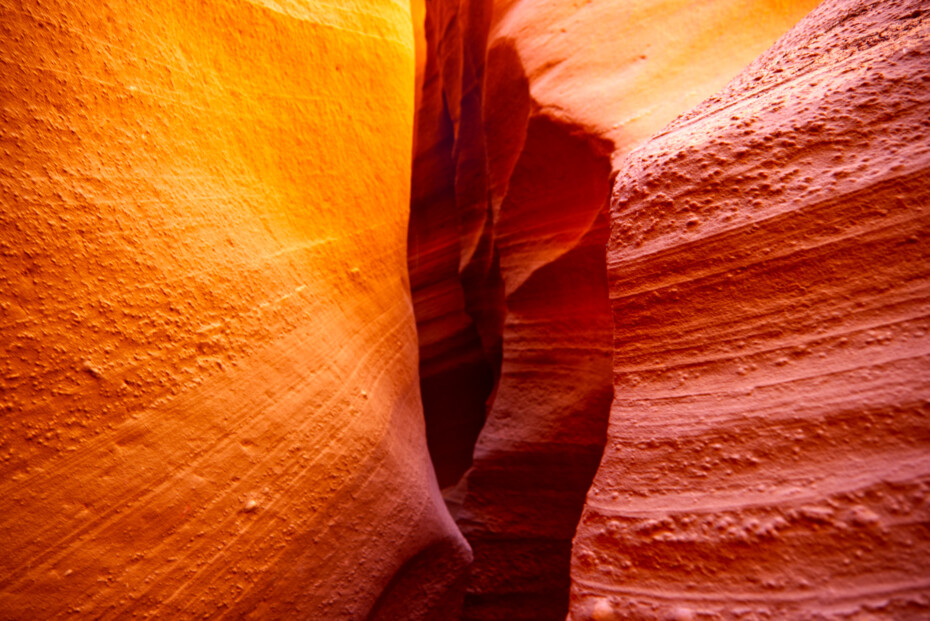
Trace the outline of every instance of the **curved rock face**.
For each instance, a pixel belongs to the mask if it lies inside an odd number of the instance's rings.
[[[465,619],[533,619],[564,618],[567,604],[569,550],[586,491],[595,472],[603,444],[610,399],[610,323],[604,254],[607,235],[605,205],[610,169],[607,144],[590,142],[574,127],[540,115],[528,120],[524,148],[510,176],[507,193],[496,213],[495,231],[506,294],[507,314],[503,332],[503,364],[494,402],[476,447],[474,464],[466,479],[467,491],[458,521],[476,553],[465,608]]]
[[[615,327],[614,394],[607,447],[575,539],[571,619],[924,618],[930,613],[930,537],[926,528],[930,517],[930,347],[927,310],[930,291],[930,12],[923,1],[828,0],[718,95],[669,127],[628,158],[613,193],[608,269]]]
[[[444,618],[469,551],[444,507],[426,454],[416,375],[416,338],[407,282],[405,249],[413,109],[414,61],[409,9],[389,0],[369,0],[363,10],[294,1],[136,2],[111,0],[91,4],[1,0],[0,93],[2,230],[0,404],[5,419],[0,437],[0,618],[45,619],[74,614],[98,619],[151,614],[163,618]]]
[[[421,342],[421,375],[431,452],[443,486],[452,486],[475,457],[468,475],[446,496],[461,508],[457,520],[476,552],[464,610],[466,619],[563,619],[568,609],[570,543],[604,445],[611,394],[611,323],[606,276],[607,209],[611,172],[627,152],[669,121],[721,87],[812,7],[816,1],[776,2],[718,1],[700,4],[678,1],[573,3],[529,0],[509,2],[430,0],[426,12],[428,59],[420,110],[409,260]]]
[[[818,0],[717,0],[698,2],[687,0],[592,0],[584,2],[541,0],[497,0],[489,39],[488,82],[493,81],[491,64],[495,46],[505,42],[512,46],[529,80],[530,95],[542,112],[577,124],[586,132],[613,142],[611,161],[616,171],[627,154],[674,119],[720,89],[818,4]],[[500,101],[495,108],[486,103],[487,110],[502,108]]]

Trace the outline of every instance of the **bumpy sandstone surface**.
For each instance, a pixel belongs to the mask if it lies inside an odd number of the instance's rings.
[[[474,457],[472,468],[448,498],[460,509],[457,520],[476,551],[464,612],[467,619],[562,619],[567,613],[571,540],[603,448],[612,390],[610,314],[606,274],[607,208],[612,170],[628,151],[682,112],[720,88],[817,3],[813,0],[786,2],[713,1],[592,2],[428,0],[426,15],[427,64],[419,113],[410,245],[411,277],[421,339],[421,370],[425,409],[432,454],[443,486],[452,486]]]
[[[828,0],[720,93],[669,127],[626,160],[613,193],[609,255],[610,292],[615,326],[614,395],[607,447],[575,539],[571,619],[916,619],[930,616],[930,353],[928,305],[930,282],[930,11],[924,1]]]
[[[206,2],[109,0],[89,3],[0,0],[0,255],[0,412],[0,617],[10,619],[161,617],[165,618],[448,618],[445,607],[470,553],[445,509],[427,458],[417,385],[417,352],[405,257],[414,95],[413,35],[407,3],[387,0],[354,3],[224,0]]]

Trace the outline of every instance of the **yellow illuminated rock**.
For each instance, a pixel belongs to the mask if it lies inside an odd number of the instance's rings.
[[[389,0],[350,3],[151,0],[92,2],[2,0],[0,62],[0,230],[0,326],[0,404],[5,419],[0,437],[0,618],[153,615],[168,619],[220,614],[234,618],[391,618],[398,599],[415,616],[440,607],[469,553],[440,500],[425,448],[416,371],[416,336],[408,288],[405,250],[414,103],[414,40],[408,3]],[[445,568],[424,589],[411,576],[431,573],[438,562]]]

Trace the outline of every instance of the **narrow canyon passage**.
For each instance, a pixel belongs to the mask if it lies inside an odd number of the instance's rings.
[[[0,619],[204,619],[396,621],[909,621],[930,618],[930,9],[923,0],[166,0],[0,0]]]
[[[421,382],[431,454],[449,505],[474,552],[463,610],[464,619],[562,619],[567,614],[571,544],[591,480],[606,446],[606,427],[614,386],[611,360],[615,352],[606,273],[607,211],[611,180],[626,154],[703,95],[709,95],[764,48],[813,5],[737,6],[696,13],[673,3],[656,3],[648,18],[610,2],[590,3],[582,10],[524,2],[502,6],[487,2],[426,2],[424,26],[424,79],[418,114],[409,259],[421,347]],[[739,10],[753,10],[762,18],[751,38],[744,37],[745,17]],[[603,46],[579,55],[574,48],[594,38]],[[685,73],[676,50],[691,50]],[[609,82],[613,75],[628,76],[622,82]],[[666,45],[656,53],[656,38]],[[589,93],[582,103],[576,92]]]

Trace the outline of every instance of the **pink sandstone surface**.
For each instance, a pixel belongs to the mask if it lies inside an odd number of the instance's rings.
[[[613,192],[608,266],[614,323],[614,395],[607,445],[574,542],[571,619],[921,619],[930,615],[930,356],[928,304],[930,276],[930,12],[925,3],[827,0],[721,92],[670,125],[627,158]]]

